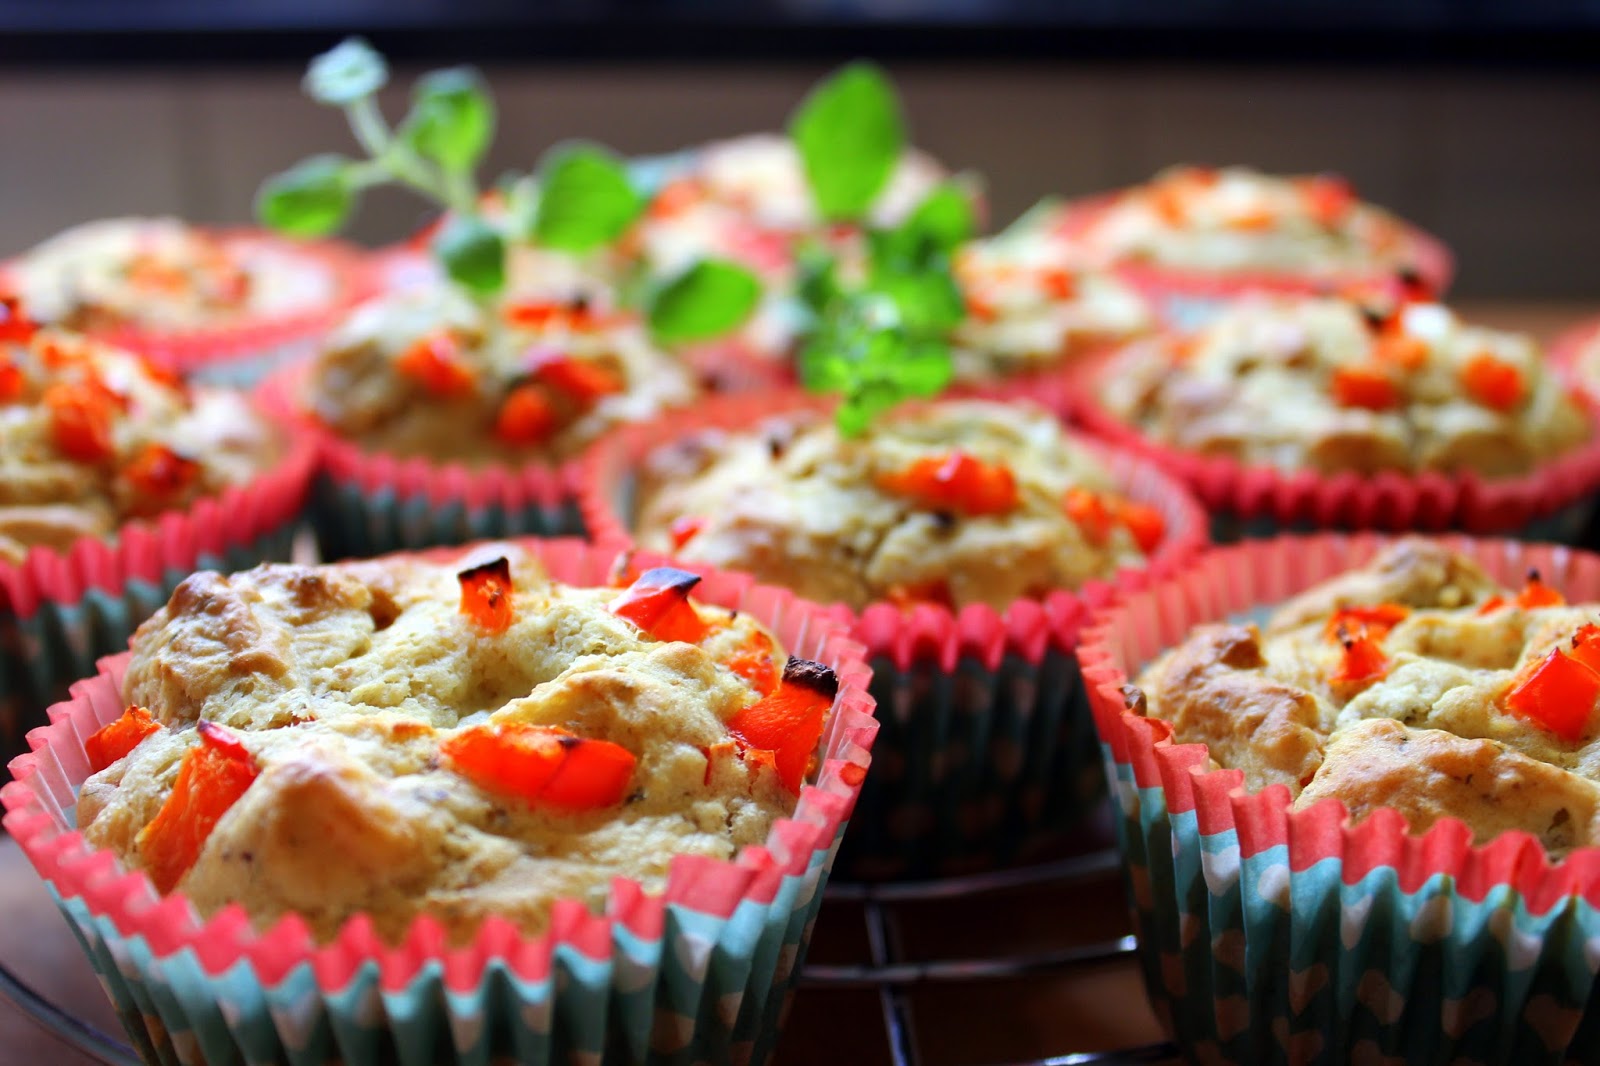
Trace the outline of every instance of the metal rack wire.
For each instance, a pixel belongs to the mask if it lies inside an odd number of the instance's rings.
[[[902,905],[942,901],[980,901],[985,897],[1025,888],[1065,888],[1115,876],[1119,860],[1114,849],[1102,849],[1028,867],[939,880],[871,885],[840,882],[828,888],[823,910],[860,909],[870,961],[860,964],[807,964],[801,979],[801,988],[875,990],[892,1066],[918,1066],[926,1060],[918,1048],[910,993],[916,986],[1046,976],[1130,956],[1138,946],[1131,935],[1047,950],[976,958],[919,960],[910,958],[901,939],[898,910]],[[139,1059],[119,1035],[108,1034],[75,1016],[70,1009],[40,994],[0,960],[0,994],[67,1045],[108,1066],[137,1066]],[[1118,1063],[1163,1063],[1177,1059],[1178,1051],[1166,1042],[1108,1050],[1073,1051],[1024,1063],[986,1064],[982,1066],[1083,1066]]]

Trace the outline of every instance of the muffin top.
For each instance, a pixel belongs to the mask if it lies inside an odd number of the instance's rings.
[[[956,379],[974,382],[1046,367],[1074,358],[1107,343],[1127,339],[1150,330],[1154,324],[1150,305],[1134,288],[1108,272],[1089,268],[1080,252],[1044,229],[1030,228],[965,244],[955,256],[954,271],[965,298],[967,315],[953,335]]]
[[[1333,578],[1278,607],[1261,625],[1239,621],[1198,627],[1185,642],[1153,662],[1136,681],[1149,716],[1171,722],[1178,743],[1206,743],[1216,764],[1241,770],[1250,788],[1285,785],[1301,808],[1331,795],[1342,800],[1357,820],[1378,807],[1396,807],[1419,833],[1444,816],[1465,821],[1480,844],[1511,828],[1530,832],[1555,854],[1600,841],[1600,722],[1593,711],[1600,696],[1600,635],[1595,604],[1570,604],[1534,571],[1519,590],[1501,587],[1470,559],[1435,542],[1411,538],[1391,545],[1365,566]]]
[[[572,587],[556,581],[516,546],[488,544],[441,562],[408,556],[317,567],[271,564],[233,575],[195,573],[135,635],[122,693],[132,708],[86,745],[95,772],[82,788],[76,812],[87,840],[148,874],[161,892],[181,890],[206,916],[235,901],[263,928],[288,912],[300,914],[321,941],[361,912],[392,942],[423,913],[441,921],[453,942],[469,939],[483,918],[498,914],[533,935],[544,928],[557,898],[601,901],[614,877],[629,877],[658,890],[679,853],[728,858],[790,812],[811,765],[838,682],[825,667],[786,656],[774,637],[748,615],[693,602],[694,575],[668,568],[644,572],[628,589]]]
[[[0,299],[0,560],[19,563],[33,545],[65,550],[77,537],[110,535],[126,520],[152,517],[253,478],[280,458],[284,442],[240,394],[187,385],[135,355],[65,330],[36,326],[23,317],[15,300]]]
[[[1402,270],[1413,267],[1405,226],[1393,215],[1360,200],[1346,179],[1332,175],[1286,177],[1267,175],[1246,167],[1211,168],[1190,166],[1167,169],[1148,183],[1122,192],[1074,234],[1088,252],[1104,262],[1139,261],[1196,271],[1272,271],[1323,276],[1377,270]]]
[[[312,365],[304,395],[307,408],[334,433],[374,450],[396,455],[480,464],[501,460],[569,457],[611,425],[644,419],[694,398],[692,379],[677,361],[651,345],[638,319],[582,297],[565,302],[511,296],[495,304],[480,303],[442,281],[394,292],[362,305],[330,336]]]
[[[1539,348],[1530,337],[1465,325],[1439,304],[1409,304],[1381,313],[1352,298],[1263,296],[1241,301],[1194,334],[1137,340],[1110,363],[1100,381],[1101,399],[1107,410],[1157,440],[1186,451],[1290,470],[1475,473],[1486,478],[1517,475],[1589,439],[1590,418],[1546,365]]]
[[[707,431],[659,450],[641,469],[634,530],[641,545],[756,575],[821,603],[841,602],[855,609],[883,600],[905,604],[926,601],[957,607],[981,602],[1001,609],[1014,600],[1113,576],[1120,567],[1137,563],[1162,539],[1162,516],[1150,507],[1124,500],[1094,457],[1068,438],[1056,420],[1034,408],[981,402],[948,402],[894,411],[858,438],[846,438],[819,412],[779,415],[746,432]]]
[[[323,304],[337,291],[338,280],[327,267],[272,239],[220,235],[171,219],[118,218],[78,225],[40,244],[7,267],[8,281],[38,321],[85,331],[109,331],[126,328],[157,331],[176,331],[228,325],[243,319],[295,313]]]

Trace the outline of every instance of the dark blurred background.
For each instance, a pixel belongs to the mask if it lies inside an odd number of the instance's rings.
[[[1141,0],[520,0],[0,0],[0,256],[13,252],[71,223],[106,214],[174,212],[201,221],[245,221],[257,181],[310,152],[351,148],[341,117],[299,96],[303,62],[348,32],[362,32],[397,62],[390,113],[399,114],[410,76],[430,66],[474,61],[489,73],[501,107],[502,128],[489,169],[528,164],[554,140],[583,135],[632,154],[667,151],[707,138],[780,127],[790,107],[816,78],[845,58],[880,58],[899,81],[919,142],[954,166],[986,173],[997,223],[1046,194],[1081,194],[1137,180],[1172,162],[1247,163],[1287,171],[1341,170],[1371,199],[1395,208],[1453,243],[1460,257],[1458,296],[1592,300],[1600,286],[1600,0]],[[388,241],[416,226],[422,205],[398,192],[371,197],[354,231],[366,241]]]

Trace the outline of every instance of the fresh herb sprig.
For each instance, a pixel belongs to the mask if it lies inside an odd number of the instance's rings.
[[[971,192],[956,180],[939,184],[899,226],[884,228],[867,225],[870,209],[890,179],[906,147],[907,134],[891,82],[876,68],[859,62],[844,69],[814,90],[799,107],[789,127],[819,212],[827,219],[861,225],[866,251],[863,270],[818,246],[803,255],[800,297],[809,314],[797,355],[800,382],[808,391],[839,395],[836,422],[842,434],[858,436],[884,411],[909,398],[935,396],[948,385],[954,373],[950,334],[966,315],[964,301],[950,262],[955,247],[971,237],[976,227]]]
[[[482,299],[498,295],[506,285],[508,248],[519,243],[582,256],[619,241],[644,213],[648,199],[635,185],[623,160],[599,145],[572,141],[547,150],[534,175],[510,175],[502,181],[503,207],[487,213],[475,174],[493,140],[497,109],[483,77],[468,67],[427,73],[415,83],[410,111],[392,128],[379,107],[376,95],[390,80],[386,60],[361,38],[351,38],[311,62],[302,87],[317,103],[342,109],[367,158],[359,161],[335,154],[316,155],[263,182],[256,199],[257,216],[269,227],[299,238],[332,234],[345,224],[364,190],[388,183],[406,187],[441,206],[447,212],[429,247],[451,279]],[[761,284],[747,269],[730,262],[709,259],[696,262],[676,277],[644,288],[642,301],[653,335],[665,344],[708,340],[738,327],[756,307]]]

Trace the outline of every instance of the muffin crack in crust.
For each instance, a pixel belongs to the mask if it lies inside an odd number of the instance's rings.
[[[1532,833],[1554,854],[1600,841],[1600,724],[1594,716],[1600,688],[1600,604],[1570,605],[1534,571],[1519,590],[1501,588],[1470,559],[1434,542],[1406,539],[1387,548],[1366,565],[1334,578],[1281,605],[1262,623],[1241,621],[1204,626],[1148,666],[1136,682],[1148,716],[1170,722],[1178,743],[1205,743],[1215,764],[1241,770],[1249,788],[1285,785],[1299,807],[1336,796],[1358,821],[1377,807],[1396,807],[1419,833],[1447,815],[1466,822],[1480,844],[1511,828]]]
[[[355,914],[368,913],[382,935],[394,940],[423,912],[441,921],[452,938],[465,939],[488,914],[503,915],[531,933],[543,929],[555,898],[599,900],[617,876],[659,888],[678,853],[726,858],[765,838],[774,820],[789,814],[817,737],[807,734],[793,751],[770,724],[807,718],[819,736],[828,704],[779,674],[785,656],[773,636],[747,615],[691,602],[692,574],[657,589],[649,571],[630,590],[562,586],[516,548],[495,548],[447,564],[408,556],[319,567],[267,565],[235,575],[195,574],[136,635],[123,687],[131,712],[100,742],[109,763],[84,784],[77,817],[87,839],[150,874],[160,890],[180,889],[205,915],[237,901],[260,927],[294,911],[324,940]],[[470,564],[499,554],[510,559],[505,586],[487,589],[510,613],[498,631],[471,604],[480,593]],[[176,812],[202,829],[192,841],[173,828]]]

